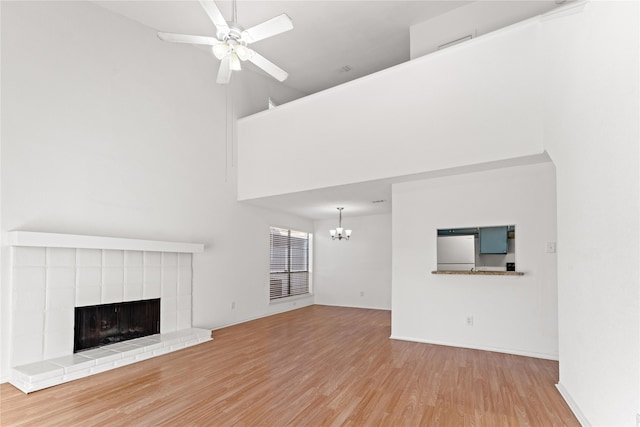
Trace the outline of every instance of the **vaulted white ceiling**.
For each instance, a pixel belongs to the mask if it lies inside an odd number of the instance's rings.
[[[290,15],[294,25],[294,30],[252,44],[253,48],[289,73],[286,85],[307,94],[314,93],[409,60],[409,32],[412,25],[426,21],[473,2],[457,0],[297,0],[283,1],[261,0],[237,0],[238,23],[242,26],[248,28],[283,13]],[[157,0],[94,0],[96,4],[159,31],[209,36],[215,36],[215,29],[198,1],[186,0],[161,1]],[[530,10],[532,15],[540,12],[540,4],[555,4],[550,0],[497,0],[498,4],[516,3],[526,13]],[[216,4],[228,20],[232,19],[232,2],[228,0],[218,0]],[[496,0],[479,0],[485,3],[496,3]],[[256,67],[247,63],[247,68],[257,71]],[[496,15],[496,10],[492,9],[491,15]]]
[[[253,48],[289,73],[289,77],[285,84],[307,94],[313,93],[409,60],[409,29],[411,25],[422,22],[470,2],[466,1],[320,1],[273,1],[265,0],[253,1],[239,0],[237,5],[238,21],[245,29],[283,13],[289,14],[295,24],[293,30],[253,44]],[[100,6],[159,31],[210,36],[215,36],[215,29],[197,1],[96,1]],[[232,19],[232,2],[218,0],[217,5],[228,20]],[[346,66],[351,67],[350,72],[342,69]]]
[[[384,69],[409,60],[410,41],[409,34],[411,25],[424,22],[473,2],[452,0],[325,0],[321,1],[309,0],[281,1],[263,0],[238,0],[237,7],[238,21],[241,26],[248,28],[283,13],[289,14],[294,24],[294,30],[254,43],[251,47],[289,73],[289,77],[283,84],[306,94],[311,94]],[[455,170],[417,176],[363,183],[255,200],[250,202],[269,208],[282,210],[312,219],[332,218],[336,215],[335,206],[349,206],[348,215],[367,215],[391,212],[391,183],[467,171]],[[215,37],[215,28],[197,1],[185,0],[162,1],[152,0],[135,1],[94,0],[96,4],[158,31]],[[533,16],[540,11],[539,3],[555,6],[554,1],[503,0],[499,3],[517,2]],[[232,17],[232,1],[217,0],[216,4],[229,21]],[[257,68],[246,62],[242,67],[261,73]],[[480,165],[478,167],[498,167],[506,165]],[[204,48],[185,45],[184,48]],[[495,18],[495,7],[490,14]]]

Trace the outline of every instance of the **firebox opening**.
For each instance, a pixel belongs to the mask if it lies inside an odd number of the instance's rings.
[[[74,341],[74,353],[83,350],[146,336],[160,333],[160,298],[147,300],[90,306],[75,308]]]

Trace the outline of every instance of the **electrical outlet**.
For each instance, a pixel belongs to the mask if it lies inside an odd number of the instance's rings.
[[[236,307],[236,303],[234,300],[231,304],[231,309],[235,309]]]
[[[361,291],[360,294],[361,297],[364,297],[364,291]]]
[[[549,253],[555,253],[556,251],[556,242],[547,242],[546,245],[546,252]]]
[[[474,322],[473,316],[467,316],[466,319],[466,325],[469,326],[473,326]]]

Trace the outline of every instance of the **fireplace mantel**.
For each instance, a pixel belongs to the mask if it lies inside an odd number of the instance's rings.
[[[204,244],[197,243],[172,242],[96,236],[23,231],[9,231],[7,234],[7,245],[12,246],[45,247],[100,249],[130,250],[164,252],[187,253],[199,253],[204,252]]]

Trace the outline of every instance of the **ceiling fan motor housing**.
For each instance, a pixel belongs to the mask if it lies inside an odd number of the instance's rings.
[[[221,31],[217,33],[217,38],[221,41],[235,40],[238,44],[242,43],[242,32],[245,30],[240,26],[233,22],[228,22],[229,28],[229,32]]]

